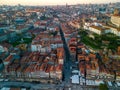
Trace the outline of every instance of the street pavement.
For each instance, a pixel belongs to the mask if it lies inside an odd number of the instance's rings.
[[[64,67],[63,71],[64,75],[64,80],[66,83],[70,83],[71,72],[70,67],[72,62],[70,58],[70,54],[67,43],[66,43],[63,31],[62,30],[61,25],[59,23],[59,28],[62,40],[63,40],[64,47],[65,53],[65,57],[66,55],[64,62]]]

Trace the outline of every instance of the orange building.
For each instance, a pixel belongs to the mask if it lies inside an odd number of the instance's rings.
[[[120,46],[118,46],[118,50],[116,51],[118,51],[118,55],[120,55]]]

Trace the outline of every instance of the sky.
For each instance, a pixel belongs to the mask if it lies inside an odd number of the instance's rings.
[[[90,3],[103,3],[116,2],[120,2],[120,0],[0,0],[0,5],[19,5],[17,4],[26,5],[65,5],[67,2],[68,5],[75,4],[81,4],[85,3],[83,4]]]

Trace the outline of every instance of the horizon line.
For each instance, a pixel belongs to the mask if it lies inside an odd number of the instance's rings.
[[[96,4],[100,5],[98,4],[108,4],[112,3],[110,4],[116,3],[120,3],[119,1],[117,2],[110,2],[98,3],[83,3],[73,4],[64,3],[66,4],[54,4],[42,5],[34,5],[24,4],[20,4],[20,3],[12,5],[8,4],[5,4],[1,5],[0,3],[0,6],[15,6],[19,5],[24,6],[65,6],[67,4],[68,6],[71,5],[71,6],[74,5],[85,5],[83,4],[88,5],[92,4],[92,5]]]

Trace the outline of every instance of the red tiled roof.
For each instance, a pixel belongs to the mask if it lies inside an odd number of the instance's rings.
[[[10,55],[3,61],[7,62],[11,62],[10,61],[13,57],[14,56]]]

